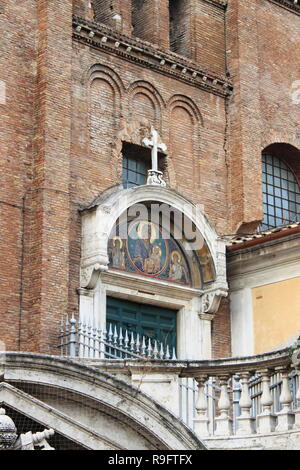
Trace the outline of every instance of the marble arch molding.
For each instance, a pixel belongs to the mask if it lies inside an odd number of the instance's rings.
[[[176,192],[169,189],[147,185],[125,190],[119,186],[105,192],[88,207],[82,210],[82,235],[80,283],[80,313],[81,321],[91,321],[100,327],[104,327],[106,320],[106,296],[110,296],[122,298],[135,302],[150,303],[154,305],[170,308],[179,312],[178,319],[178,348],[180,358],[210,357],[211,351],[211,320],[218,309],[221,297],[227,295],[225,244],[218,237],[216,232],[200,209]],[[164,204],[183,214],[190,222],[203,239],[214,269],[214,276],[208,283],[182,282],[170,282],[170,276],[160,279],[154,276],[144,276],[137,272],[127,272],[123,269],[112,269],[110,254],[108,250],[112,232],[117,220],[131,207],[140,204],[144,207],[149,201],[159,204]],[[188,335],[193,336],[193,341],[188,341]],[[199,320],[199,328],[194,328]]]
[[[200,449],[204,447],[194,434],[190,431],[172,414],[152,399],[131,385],[95,368],[57,357],[28,353],[7,353],[5,364],[0,383],[0,406],[10,408],[47,428],[53,428],[55,432],[87,449],[98,450],[139,449],[143,450],[168,449]]]

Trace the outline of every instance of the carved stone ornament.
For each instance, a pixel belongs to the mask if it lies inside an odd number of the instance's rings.
[[[22,434],[18,438],[16,426],[11,418],[7,416],[4,408],[0,408],[0,450],[34,450],[37,448],[41,450],[55,450],[48,443],[45,439],[48,439],[54,435],[54,429],[46,429],[42,432],[38,432],[34,434],[30,431],[26,433]]]
[[[80,287],[82,288],[93,289],[96,285],[98,279],[102,271],[107,271],[108,267],[104,265],[101,265],[98,263],[95,264],[87,267],[81,268],[80,275]]]
[[[166,183],[165,182],[163,179],[163,173],[160,171],[150,169],[152,170],[148,170],[147,186],[148,185],[155,185],[159,186],[166,187]]]
[[[222,297],[227,297],[228,294],[227,289],[223,288],[218,288],[216,289],[211,291],[203,294],[201,298],[201,313],[207,313],[212,314],[217,313],[220,303]]]
[[[14,445],[17,439],[17,430],[15,425],[11,418],[7,416],[4,408],[0,408],[0,450],[12,448]]]

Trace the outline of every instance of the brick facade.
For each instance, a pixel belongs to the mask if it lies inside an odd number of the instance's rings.
[[[143,124],[153,124],[159,131],[169,150],[166,160],[166,179],[170,187],[192,201],[203,205],[206,215],[220,234],[254,230],[261,217],[261,151],[274,143],[290,144],[290,150],[285,156],[299,178],[299,106],[292,99],[293,83],[300,79],[297,57],[299,47],[300,9],[287,0],[229,0],[227,8],[222,0],[188,0],[172,2],[170,13],[168,1],[126,0],[28,0],[22,7],[9,0],[0,8],[0,22],[3,33],[1,42],[0,77],[6,88],[6,102],[0,105],[2,113],[0,132],[1,160],[0,210],[1,228],[0,271],[2,288],[0,292],[1,338],[9,348],[55,354],[59,323],[63,314],[78,309],[80,246],[80,217],[78,208],[89,203],[104,190],[121,182],[120,135],[133,139],[131,130]],[[230,355],[230,333],[229,310],[225,301],[213,324],[214,355]]]

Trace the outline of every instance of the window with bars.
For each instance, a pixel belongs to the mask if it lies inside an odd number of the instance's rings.
[[[151,151],[148,149],[131,143],[123,142],[122,149],[123,160],[122,167],[122,182],[125,189],[146,184],[147,179],[148,175],[148,170],[150,169],[151,155]]]
[[[263,204],[264,218],[259,229],[263,230],[291,223],[300,220],[300,188],[295,176],[291,169],[280,159],[270,154],[263,154],[262,159],[263,196]]]
[[[124,188],[130,188],[135,186],[144,185],[146,184],[147,176],[147,169],[146,164],[144,161],[124,156],[123,159],[122,175],[123,185]]]
[[[137,145],[125,142],[123,142],[122,149],[123,160],[122,167],[122,182],[125,189],[146,184],[148,175],[148,171],[151,167],[151,149]],[[163,172],[166,165],[165,159],[165,155],[159,152],[158,155],[158,162],[159,170]]]

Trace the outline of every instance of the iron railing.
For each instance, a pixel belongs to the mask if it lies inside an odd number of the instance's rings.
[[[111,323],[107,323],[105,328],[101,329],[91,323],[78,322],[73,315],[70,321],[68,317],[62,321],[59,339],[59,346],[61,355],[65,356],[86,358],[99,359],[143,359],[176,360],[176,355],[175,348],[171,349],[168,344],[164,344],[157,340]]]

